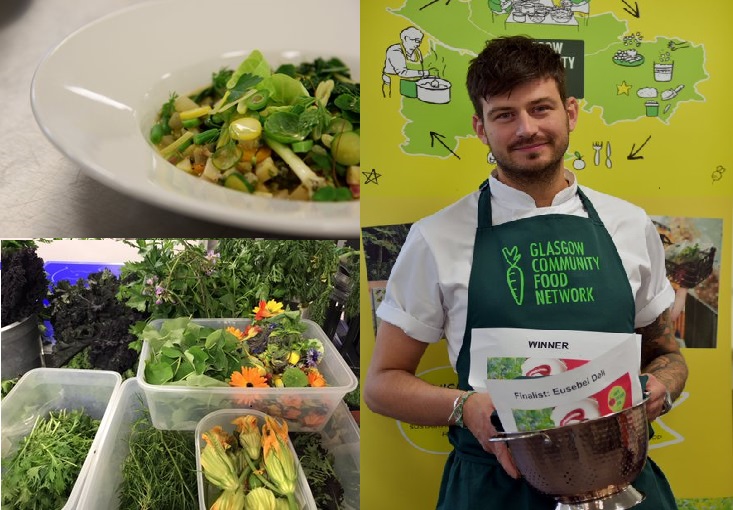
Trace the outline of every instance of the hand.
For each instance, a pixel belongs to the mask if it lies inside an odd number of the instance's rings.
[[[466,400],[463,407],[463,421],[465,425],[473,434],[482,446],[484,450],[495,455],[500,464],[510,477],[515,479],[519,478],[519,473],[508,449],[504,442],[489,442],[488,439],[496,435],[497,431],[491,423],[490,418],[492,413],[495,409],[490,396],[486,393],[475,393]]]
[[[641,375],[649,376],[644,390],[650,394],[649,399],[646,404],[647,419],[650,423],[661,415],[664,406],[664,402],[666,397],[667,389],[664,384],[659,381],[654,375],[647,373]]]

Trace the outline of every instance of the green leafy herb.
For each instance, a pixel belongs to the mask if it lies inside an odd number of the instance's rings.
[[[45,418],[38,417],[30,434],[24,438],[17,451],[2,463],[2,498],[3,508],[12,508],[18,510],[58,509],[64,506],[72,490],[99,426],[99,422],[80,410],[54,410]]]
[[[123,479],[118,491],[120,510],[157,510],[161,509],[194,510],[198,508],[198,501],[195,489],[196,483],[195,443],[193,433],[181,431],[159,430],[153,427],[147,408],[133,424],[129,440],[129,452],[123,463],[122,470]]]

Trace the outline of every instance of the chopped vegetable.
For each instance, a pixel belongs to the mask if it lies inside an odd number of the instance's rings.
[[[286,65],[273,70],[260,51],[254,49],[234,71],[224,68],[212,74],[212,83],[188,95],[172,94],[161,109],[148,137],[164,158],[189,174],[237,191],[293,200],[339,201],[359,199],[359,184],[348,181],[360,176],[359,123],[359,85],[350,78],[349,69],[338,59],[319,59],[296,66]],[[347,167],[357,168],[356,172],[347,173]],[[201,150],[205,151],[206,158],[201,157]]]

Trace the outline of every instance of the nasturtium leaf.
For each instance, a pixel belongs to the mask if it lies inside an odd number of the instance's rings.
[[[170,363],[162,362],[154,362],[145,365],[145,379],[147,383],[155,385],[163,384],[173,379],[174,373]]]
[[[220,381],[208,376],[199,374],[191,374],[185,378],[185,382],[188,386],[201,387],[226,387],[229,385],[227,383]]]
[[[160,352],[163,355],[169,358],[178,358],[182,356],[181,350],[176,347],[166,345],[161,347]]]

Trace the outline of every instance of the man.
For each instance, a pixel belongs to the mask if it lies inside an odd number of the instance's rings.
[[[413,89],[415,79],[428,76],[429,72],[423,69],[423,58],[419,47],[423,39],[423,33],[415,27],[411,26],[402,30],[400,34],[400,43],[389,46],[386,52],[382,78],[383,79],[382,88],[383,97],[391,97],[391,74],[401,78],[400,87],[403,94],[409,97],[416,97],[416,90],[412,94],[406,84],[412,84]]]
[[[466,86],[474,106],[473,127],[479,139],[491,149],[498,165],[481,189],[413,225],[388,281],[385,297],[377,312],[382,321],[364,387],[365,402],[373,411],[418,425],[450,426],[449,437],[454,449],[446,463],[437,509],[552,510],[557,502],[536,492],[521,479],[505,444],[487,442],[496,432],[489,419],[495,407],[487,390],[468,386],[473,328],[513,328],[638,333],[642,336],[642,373],[648,374],[647,418],[651,421],[670,408],[683,389],[688,371],[675,339],[668,309],[675,296],[665,275],[663,248],[655,228],[643,210],[622,200],[578,185],[575,175],[563,167],[564,156],[578,119],[578,100],[566,97],[564,69],[560,56],[548,46],[524,37],[507,37],[491,40],[469,67]],[[504,248],[560,240],[583,242],[587,253],[600,258],[597,271],[568,271],[569,286],[592,286],[595,290],[593,301],[543,304],[528,298],[519,304],[506,272],[515,261],[507,260]],[[435,387],[413,375],[428,344],[447,338],[449,357],[458,374],[458,389]],[[658,467],[650,459],[633,485],[647,496],[638,510],[664,510],[676,508],[670,487]],[[524,266],[524,296],[534,296],[532,265]],[[528,252],[520,262],[527,264]]]

